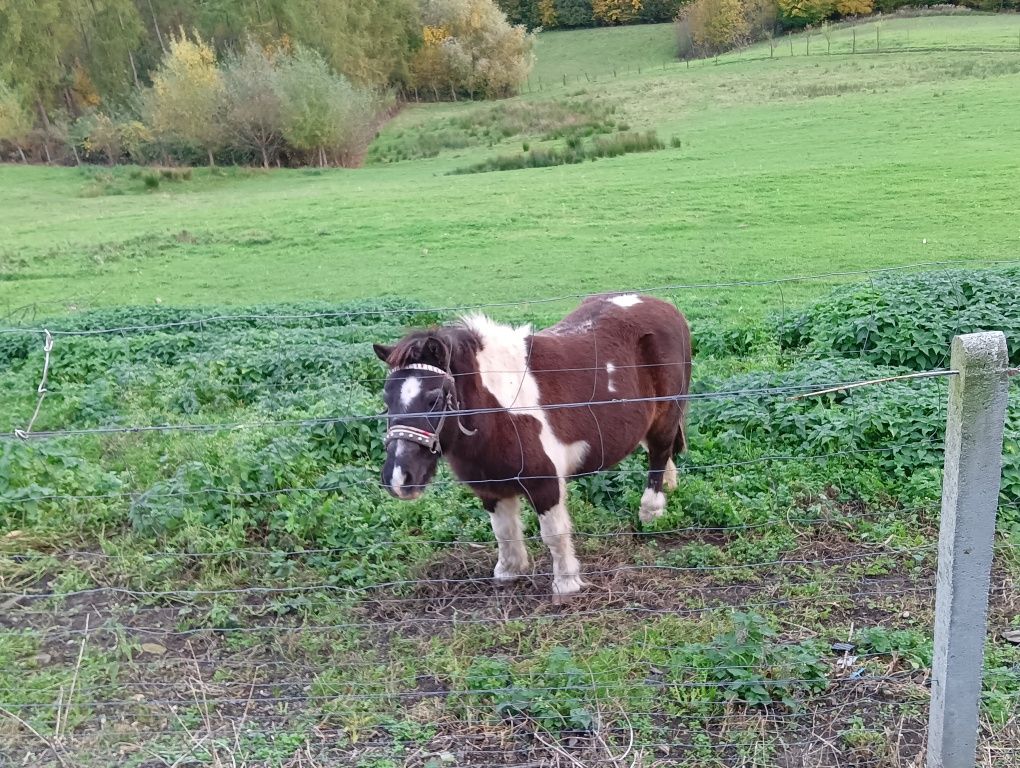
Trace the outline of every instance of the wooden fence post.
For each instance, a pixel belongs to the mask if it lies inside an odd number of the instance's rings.
[[[952,343],[951,368],[957,372],[950,383],[936,589],[936,607],[931,697],[928,734],[927,768],[973,768],[975,763],[987,609],[1001,471],[1004,426],[1008,391],[1008,356],[1005,335],[1000,331],[957,336]]]

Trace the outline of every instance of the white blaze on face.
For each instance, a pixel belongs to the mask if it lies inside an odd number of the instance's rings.
[[[400,466],[395,466],[393,470],[390,482],[390,485],[394,492],[399,497],[404,497],[405,493],[404,487],[406,482],[406,478],[402,469]]]
[[[483,385],[503,408],[513,409],[515,414],[533,416],[540,424],[540,439],[544,450],[560,478],[569,475],[582,465],[590,447],[586,441],[563,443],[554,435],[546,411],[539,407],[541,402],[537,380],[528,368],[528,351],[527,338],[532,332],[531,325],[513,327],[496,323],[481,314],[464,318],[464,324],[480,336],[481,344],[476,359]],[[510,446],[510,450],[519,450],[518,446]]]
[[[401,405],[407,409],[411,404],[421,391],[421,383],[419,378],[411,376],[404,380],[401,387],[400,396]]]
[[[641,298],[636,294],[626,294],[613,297],[608,301],[616,305],[624,308],[628,308],[637,304],[641,303]]]
[[[616,390],[615,385],[612,379],[614,373],[617,368],[611,363],[606,363],[607,377],[607,384],[609,392],[615,392]]]

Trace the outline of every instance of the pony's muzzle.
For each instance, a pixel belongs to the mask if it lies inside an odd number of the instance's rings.
[[[397,458],[392,452],[388,452],[387,458],[384,464],[382,472],[382,484],[389,494],[396,498],[403,500],[415,500],[423,493],[425,482],[424,477],[425,473],[421,473],[421,477],[409,466],[405,466],[403,462],[398,463]]]

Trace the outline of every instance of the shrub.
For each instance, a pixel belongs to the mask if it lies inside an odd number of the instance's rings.
[[[781,372],[753,372],[723,379],[703,378],[696,385],[697,391],[754,392],[778,388],[775,396],[702,400],[690,412],[690,423],[697,436],[691,438],[692,445],[714,446],[736,456],[750,446],[765,453],[811,456],[852,452],[856,464],[875,466],[886,473],[885,487],[888,491],[896,477],[905,478],[918,473],[937,472],[942,463],[945,422],[946,386],[938,380],[897,381],[851,390],[842,390],[819,396],[791,399],[796,394],[841,383],[874,379],[903,372],[902,368],[878,367],[861,360],[804,360]],[[1020,500],[1020,401],[1012,400],[1007,417],[1001,494],[1004,501]],[[1018,514],[1014,511],[1011,517],[1004,513],[1004,520],[1013,520]]]
[[[451,171],[450,174],[462,174],[537,168],[578,163],[599,158],[614,157],[630,153],[652,151],[665,148],[653,130],[643,133],[620,133],[607,137],[597,137],[590,145],[585,145],[580,136],[571,136],[567,138],[566,146],[561,149],[534,148],[519,155],[502,155],[476,164]]]
[[[113,165],[127,158],[139,164],[146,161],[154,137],[148,127],[135,118],[98,112],[90,112],[77,119],[68,131],[68,140],[77,158],[79,149],[86,160],[96,160],[103,157],[109,165]]]
[[[780,325],[781,342],[786,346],[802,348],[810,354],[821,357],[836,354],[859,357],[875,364],[902,366],[922,370],[947,366],[951,339],[956,334],[1000,329],[1006,334],[1010,360],[1015,364],[1020,363],[1020,293],[1015,289],[1020,278],[1020,269],[1013,267],[1006,269],[974,270],[951,270],[879,277],[870,282],[837,289],[828,296]]]

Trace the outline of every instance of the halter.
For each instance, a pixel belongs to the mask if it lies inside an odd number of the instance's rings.
[[[446,419],[450,411],[460,411],[456,396],[455,379],[451,373],[439,367],[421,363],[414,363],[392,371],[390,375],[399,371],[414,370],[422,370],[444,376],[444,383],[452,384],[452,391],[445,391],[444,409],[440,412],[438,425],[434,432],[414,427],[403,425],[399,425],[389,428],[384,439],[384,445],[399,440],[409,441],[426,447],[431,453],[436,454],[441,452],[439,437],[441,433]],[[475,434],[478,430],[469,430],[465,428],[457,417],[457,423],[461,432],[469,436]]]

